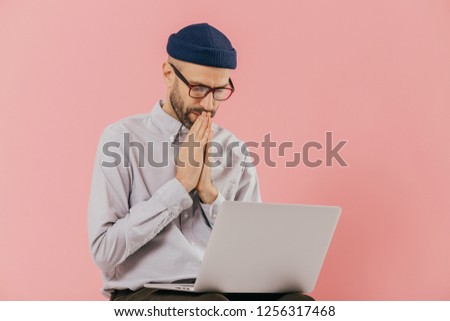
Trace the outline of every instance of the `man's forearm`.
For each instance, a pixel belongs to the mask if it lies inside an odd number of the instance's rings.
[[[89,209],[89,231],[91,251],[96,264],[104,271],[109,271],[122,262],[129,256],[152,239],[184,209],[192,206],[192,200],[189,195],[183,191],[183,187],[174,180],[164,185],[149,199],[136,204],[125,213],[122,218],[117,218],[113,204],[110,203],[110,198],[102,199],[101,195],[105,195],[105,192],[93,193],[91,196],[93,200],[93,204]]]

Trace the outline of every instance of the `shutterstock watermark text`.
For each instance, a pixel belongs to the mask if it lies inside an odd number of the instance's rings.
[[[260,142],[256,141],[241,142],[233,141],[228,144],[224,144],[214,141],[209,142],[209,147],[205,152],[205,162],[211,167],[232,167],[236,166],[249,167],[257,166],[262,163],[269,167],[277,167],[282,166],[290,168],[302,165],[309,168],[316,168],[322,166],[329,167],[336,166],[345,167],[349,166],[341,154],[343,147],[347,144],[348,140],[333,141],[333,132],[327,131],[325,135],[324,141],[307,141],[299,149],[294,146],[294,141],[287,141],[277,142],[272,140],[271,133],[267,133]],[[101,152],[111,160],[101,162],[103,167],[114,167],[119,166],[130,167],[130,159],[134,159],[139,167],[149,165],[153,167],[166,167],[176,161],[177,166],[197,166],[201,165],[193,157],[189,157],[187,164],[174,156],[179,154],[179,149],[188,148],[188,155],[193,155],[195,149],[201,148],[200,142],[196,141],[192,135],[188,135],[186,141],[176,143],[167,141],[157,142],[149,141],[145,143],[130,140],[130,133],[123,133],[123,142],[111,141],[103,144]],[[248,155],[238,164],[234,164],[236,157],[232,157],[237,153]],[[262,152],[258,153],[253,150],[261,148]]]

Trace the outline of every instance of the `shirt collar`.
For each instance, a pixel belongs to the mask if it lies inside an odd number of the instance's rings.
[[[165,101],[161,99],[156,102],[150,114],[150,118],[153,124],[152,125],[157,127],[161,132],[170,136],[176,135],[180,130],[182,134],[187,134],[189,131],[179,120],[174,118],[163,110],[162,107]]]

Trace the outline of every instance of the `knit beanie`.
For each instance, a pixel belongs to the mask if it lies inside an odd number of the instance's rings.
[[[237,65],[237,54],[230,41],[221,31],[206,23],[188,25],[169,37],[167,45],[167,53],[174,58],[196,64],[221,68],[235,69]]]

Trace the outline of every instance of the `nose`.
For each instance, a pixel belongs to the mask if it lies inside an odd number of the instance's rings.
[[[215,101],[213,97],[213,93],[211,91],[208,95],[201,100],[200,104],[204,109],[204,110],[208,112],[212,112],[214,109]]]

